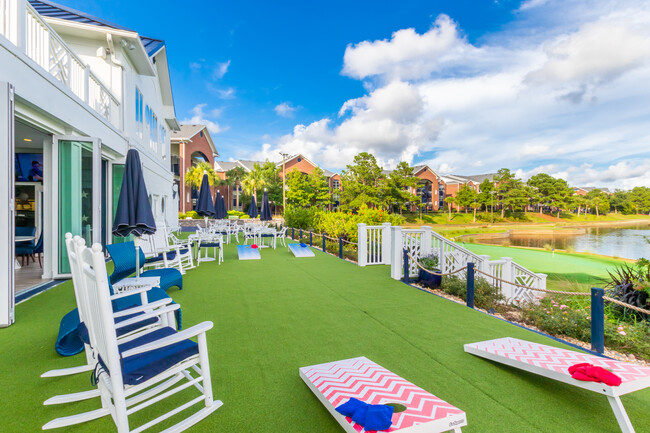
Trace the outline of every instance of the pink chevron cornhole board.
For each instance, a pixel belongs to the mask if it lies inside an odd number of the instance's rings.
[[[548,346],[514,338],[507,337],[464,345],[464,350],[469,353],[530,372],[595,392],[606,395],[613,410],[621,429],[625,433],[633,433],[634,430],[623,406],[619,396],[650,387],[650,368],[585,353]],[[588,363],[608,369],[620,377],[622,381],[621,386],[610,386],[602,383],[582,381],[573,379],[568,371],[568,367],[579,363]]]
[[[354,397],[367,403],[376,404],[398,403],[406,407],[405,411],[393,413],[392,426],[387,432],[414,433],[431,433],[452,431],[460,433],[462,427],[467,425],[466,416],[464,412],[448,403],[364,357],[350,359],[300,368],[300,376],[338,422],[348,433],[358,433],[364,431],[362,427],[335,411],[335,408]]]

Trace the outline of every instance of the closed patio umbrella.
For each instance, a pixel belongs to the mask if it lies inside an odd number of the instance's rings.
[[[113,235],[120,237],[126,237],[133,234],[136,253],[136,275],[138,278],[140,274],[139,257],[139,253],[138,249],[141,242],[141,236],[145,234],[155,234],[156,227],[147,191],[142,172],[141,164],[138,151],[134,149],[130,149],[127,154],[123,179],[119,197],[112,231]]]
[[[220,191],[217,191],[217,192],[214,203],[215,213],[215,218],[217,219],[221,219],[225,218],[224,206],[223,199],[220,193]]]
[[[195,210],[199,215],[204,217],[206,222],[206,228],[207,226],[207,221],[208,217],[214,217],[216,213],[212,200],[207,172],[204,171],[204,173],[201,184],[198,198],[196,203]]]
[[[265,190],[263,196],[261,207],[260,220],[263,221],[271,221],[272,219],[272,214],[268,197],[268,193],[266,189]]]
[[[225,200],[223,195],[221,195],[220,198],[220,204],[222,213],[222,217],[223,219],[227,218],[228,215],[226,207]]]
[[[258,215],[258,211],[255,196],[251,196],[251,201],[247,214],[248,214],[250,218],[256,218]]]

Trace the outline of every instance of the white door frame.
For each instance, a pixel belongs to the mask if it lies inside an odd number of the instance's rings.
[[[15,122],[14,110],[15,106],[14,91],[12,84],[5,82],[0,82],[0,161],[4,160],[0,174],[5,179],[0,185],[5,184],[4,188],[0,187],[0,203],[6,203],[6,205],[0,205],[0,327],[7,327],[15,322],[15,272],[15,189],[14,185],[15,167],[15,153],[14,149],[15,143],[15,138],[14,134]]]
[[[53,181],[52,196],[52,203],[53,209],[52,214],[53,228],[52,239],[53,239],[51,252],[52,258],[54,278],[69,278],[71,274],[61,274],[59,271],[59,258],[58,254],[59,242],[64,242],[64,239],[59,239],[59,212],[57,211],[59,204],[59,141],[74,141],[92,143],[93,163],[93,169],[92,180],[93,188],[92,219],[93,223],[92,240],[93,243],[101,243],[101,208],[102,204],[101,189],[101,165],[102,155],[101,140],[96,137],[89,137],[69,135],[54,135],[52,146],[52,177]]]

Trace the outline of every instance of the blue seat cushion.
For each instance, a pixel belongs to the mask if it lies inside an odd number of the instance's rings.
[[[180,362],[190,357],[198,354],[198,344],[190,340],[183,340],[183,341],[158,349],[128,357],[121,359],[121,363],[123,379],[124,384],[131,385],[136,385],[152,378]],[[142,336],[119,345],[119,349],[120,353],[130,349],[150,343],[175,334],[177,333],[172,327],[165,327],[146,334]],[[106,368],[100,357],[100,363]]]
[[[160,277],[160,283],[159,287],[166,291],[170,288],[175,286],[182,290],[183,286],[183,282],[182,275],[180,271],[174,268],[163,268],[159,269],[148,270],[140,274],[141,277]]]
[[[153,263],[165,260],[162,254],[157,255],[159,256],[155,256],[147,258],[146,259],[146,263]]]
[[[200,246],[201,248],[208,247],[220,247],[220,243],[201,243]]]
[[[274,234],[262,234],[261,237],[266,238],[271,238],[275,236]]]

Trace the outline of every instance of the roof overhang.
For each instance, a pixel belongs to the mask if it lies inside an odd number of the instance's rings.
[[[148,76],[156,76],[156,70],[147,53],[138,33],[125,30],[111,28],[50,17],[44,16],[42,17],[58,34],[106,42],[106,35],[111,34],[115,43],[119,45],[123,39],[129,49],[124,49],[123,51],[135,67],[138,74]]]
[[[177,119],[175,117],[173,118],[166,118],[165,120],[170,129],[174,131],[180,131],[180,124],[179,124]],[[178,140],[179,142],[183,140]]]

